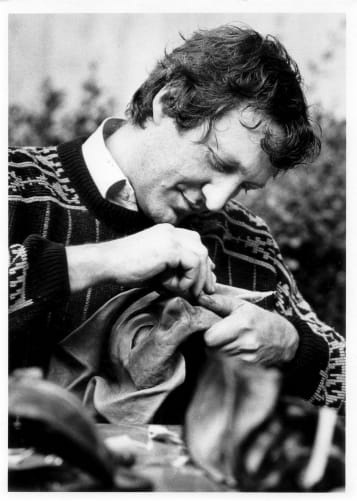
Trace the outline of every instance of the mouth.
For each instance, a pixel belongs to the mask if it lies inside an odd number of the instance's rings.
[[[185,195],[184,192],[180,191],[180,193],[182,197],[184,200],[189,212],[193,213],[202,211],[204,208],[204,203],[201,201],[195,202]]]

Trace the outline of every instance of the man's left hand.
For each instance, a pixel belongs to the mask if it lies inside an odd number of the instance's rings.
[[[209,348],[217,349],[228,356],[232,356],[250,362],[259,363],[266,366],[277,365],[292,360],[295,355],[299,342],[299,336],[294,326],[286,319],[277,313],[267,311],[260,307],[236,296],[226,296],[219,294],[201,294],[198,299],[200,305],[205,307],[224,317],[207,330],[204,335],[205,341]]]

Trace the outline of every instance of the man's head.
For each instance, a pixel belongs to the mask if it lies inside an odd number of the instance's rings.
[[[320,143],[312,129],[301,85],[301,78],[297,67],[280,43],[271,36],[264,38],[253,30],[230,26],[223,26],[216,29],[199,31],[160,61],[140,88],[135,93],[127,111],[131,123],[143,132],[144,146],[141,156],[140,172],[132,173],[132,180],[141,208],[157,222],[170,222],[175,224],[188,214],[200,209],[219,210],[242,189],[253,189],[263,187],[269,178],[281,170],[285,170],[310,159],[319,151]]]
[[[163,111],[176,122],[179,129],[186,130],[197,126],[205,122],[208,127],[230,110],[246,105],[277,125],[283,130],[283,136],[278,138],[268,126],[261,146],[268,155],[274,168],[287,169],[310,158],[319,149],[319,142],[313,134],[308,116],[306,102],[301,87],[301,77],[297,66],[277,39],[271,36],[263,37],[254,30],[235,26],[225,25],[215,29],[198,31],[190,38],[159,61],[147,79],[136,92],[128,108],[128,114],[133,122],[143,127],[153,114],[152,104],[155,96],[164,86],[168,90],[162,97]]]

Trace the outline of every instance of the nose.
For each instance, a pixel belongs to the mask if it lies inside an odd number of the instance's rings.
[[[202,189],[205,199],[205,205],[209,211],[217,211],[222,209],[230,199],[237,195],[239,191],[239,187],[234,181],[230,180],[226,180],[225,182],[214,184],[209,184],[205,185]]]

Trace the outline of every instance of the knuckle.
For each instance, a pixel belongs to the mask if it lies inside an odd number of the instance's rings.
[[[159,226],[159,230],[163,232],[164,233],[172,233],[174,229],[174,226],[172,224],[168,223],[161,223]]]
[[[197,231],[191,230],[190,229],[190,234],[193,239],[197,242],[201,242],[201,238],[199,233]]]
[[[191,286],[192,288],[192,284],[194,280],[193,278],[191,279],[187,279],[183,281],[181,281],[177,288],[177,291],[182,294],[188,294],[190,291]]]
[[[206,247],[202,246],[201,251],[200,249],[200,253],[201,259],[206,261],[208,257],[208,251]]]

